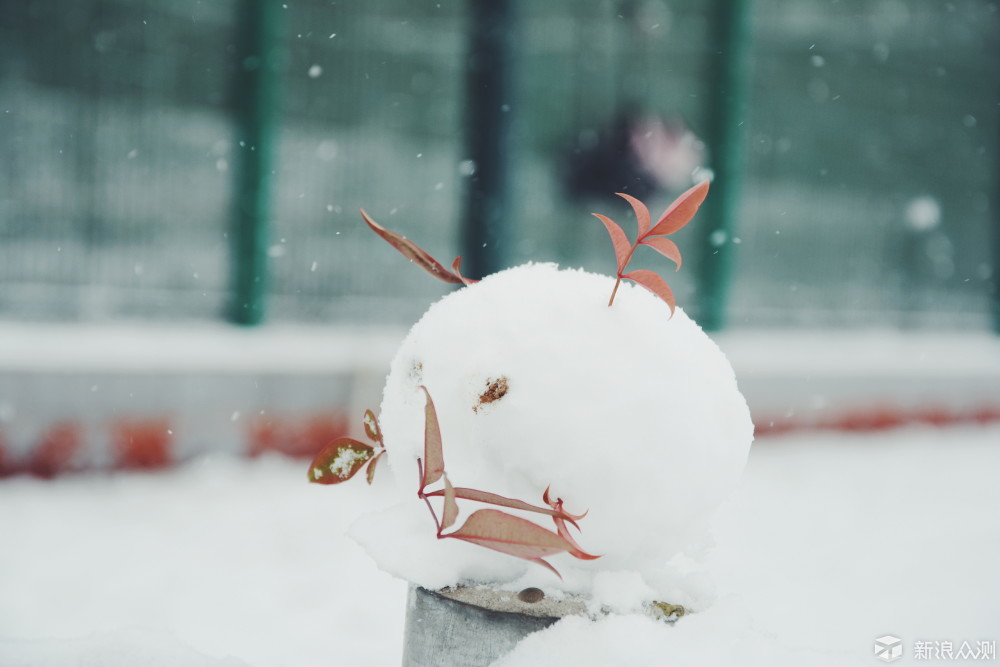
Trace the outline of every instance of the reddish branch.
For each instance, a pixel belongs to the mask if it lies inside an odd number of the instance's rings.
[[[682,228],[692,219],[708,192],[709,182],[705,180],[686,191],[669,206],[655,225],[651,225],[651,218],[647,207],[637,199],[627,194],[616,193],[631,204],[636,216],[638,231],[635,243],[630,243],[626,234],[620,226],[608,217],[600,214],[593,214],[603,223],[611,238],[617,262],[616,280],[608,305],[612,305],[622,279],[632,280],[660,297],[670,306],[672,314],[675,308],[675,301],[672,292],[664,279],[652,271],[641,269],[624,273],[638,246],[644,245],[652,248],[674,262],[679,270],[683,259],[676,244],[665,236],[675,233]]]
[[[536,563],[561,576],[543,557],[565,552],[579,559],[590,560],[600,557],[585,552],[569,533],[568,524],[579,530],[578,522],[586,515],[574,515],[564,510],[562,498],[551,501],[548,488],[543,495],[543,501],[548,507],[535,506],[522,501],[475,489],[452,486],[445,472],[440,428],[434,403],[426,389],[422,387],[426,397],[425,414],[424,455],[417,460],[419,483],[417,495],[428,507],[439,539],[458,539]],[[309,481],[322,484],[338,484],[354,476],[368,461],[368,482],[372,480],[376,463],[385,451],[380,427],[374,414],[370,410],[365,413],[365,434],[376,446],[348,438],[339,438],[320,451],[309,466]],[[518,510],[548,515],[555,522],[555,532],[527,520],[496,509],[481,509],[472,513],[459,529],[446,533],[455,523],[459,512],[456,498]],[[436,497],[443,497],[444,505],[440,519],[431,502]],[[442,480],[443,488],[431,491],[426,488]]]

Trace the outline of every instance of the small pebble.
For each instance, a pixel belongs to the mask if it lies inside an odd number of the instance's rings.
[[[518,598],[525,603],[536,603],[540,601],[544,598],[544,593],[540,588],[531,587],[523,590],[518,593]]]

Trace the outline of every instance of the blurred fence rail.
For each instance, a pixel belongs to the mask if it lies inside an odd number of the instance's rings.
[[[913,0],[755,0],[751,9],[752,55],[747,117],[742,119],[746,173],[735,233],[717,242],[737,245],[738,256],[729,321],[734,325],[879,325],[987,328],[997,269],[990,245],[997,223],[1000,13],[995,2],[976,0],[936,3]],[[231,294],[234,115],[243,100],[235,98],[237,0],[38,0],[0,5],[0,318],[60,321],[119,318],[204,319],[222,317]],[[445,260],[459,254],[459,221],[464,180],[474,176],[463,142],[468,6],[463,2],[285,0],[280,122],[269,246],[268,318],[281,321],[411,322],[443,288],[419,275],[359,223],[359,206]],[[595,195],[616,185],[583,165],[625,112],[659,116],[669,132],[705,133],[711,2],[645,0],[521,2],[516,7],[513,113],[511,263],[537,259],[611,272],[606,238],[591,209],[626,219],[622,205]],[[672,280],[680,303],[698,314],[697,271],[685,269]],[[648,195],[652,209],[664,205],[682,182]],[[690,248],[701,231],[683,230],[680,244]]]

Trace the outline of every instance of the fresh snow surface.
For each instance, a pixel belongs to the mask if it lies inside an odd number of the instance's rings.
[[[409,333],[393,360],[379,414],[398,501],[391,509],[371,515],[352,533],[387,571],[429,589],[472,581],[522,586],[553,586],[552,574],[536,565],[457,540],[439,540],[422,529],[430,518],[426,507],[415,499],[419,457],[424,456],[425,387],[432,396],[441,426],[445,470],[451,483],[540,505],[547,486],[570,513],[586,514],[576,538],[583,550],[603,557],[584,561],[563,553],[547,559],[564,575],[559,587],[568,592],[594,595],[599,603],[636,610],[650,597],[672,596],[685,605],[701,605],[702,589],[678,590],[674,555],[700,551],[710,515],[738,483],[753,436],[753,424],[729,363],[716,345],[679,307],[673,315],[665,303],[641,287],[623,282],[611,308],[607,304],[615,279],[578,270],[560,270],[553,264],[529,264],[495,274],[437,301]],[[458,527],[481,504],[459,499]],[[548,517],[533,515],[549,526]]]
[[[178,372],[265,372],[326,373],[372,367],[382,373],[406,334],[406,328],[266,324],[255,328],[193,322],[162,324],[108,322],[99,324],[31,323],[0,320],[0,371],[114,372],[145,371]],[[734,329],[713,335],[733,365],[741,385],[752,376],[809,377],[833,375],[849,377],[870,373],[911,378],[1000,377],[1000,340],[989,331],[942,331],[878,329]]]
[[[275,372],[305,375],[378,370],[379,374],[405,332],[395,328],[379,327],[272,325],[250,328],[214,323],[195,322],[151,325],[147,323],[59,324],[0,321],[0,371],[80,373],[94,372],[227,373]]]
[[[361,481],[336,487],[309,485],[304,462],[269,457],[254,460],[202,459],[161,474],[84,474],[47,481],[19,477],[0,481],[0,664],[6,667],[132,666],[136,665],[294,667],[337,664],[379,667],[400,663],[406,585],[381,571],[345,533],[349,524],[379,497]],[[816,434],[767,439],[753,446],[741,485],[716,516],[714,547],[703,571],[679,576],[716,593],[712,605],[668,627],[637,616],[612,616],[599,623],[571,618],[525,640],[502,664],[506,667],[570,664],[579,667],[685,665],[871,665],[875,638],[890,634],[904,639],[904,665],[911,661],[914,641],[1000,640],[1000,524],[996,521],[1000,502],[1000,427],[916,428],[875,435]],[[434,531],[429,518],[422,515],[424,535]]]

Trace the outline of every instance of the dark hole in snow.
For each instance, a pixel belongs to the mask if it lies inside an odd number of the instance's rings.
[[[415,384],[422,384],[422,375],[423,367],[422,362],[414,361],[411,367],[409,375]]]
[[[479,397],[477,405],[473,406],[473,411],[478,413],[481,406],[487,404],[495,402],[501,399],[508,392],[508,380],[505,376],[498,379],[487,379],[486,384],[487,388]]]

